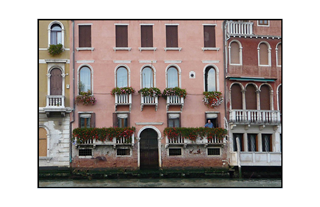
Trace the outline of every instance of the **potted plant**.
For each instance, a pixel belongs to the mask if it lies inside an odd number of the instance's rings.
[[[63,52],[63,48],[62,44],[58,44],[56,45],[50,45],[48,49],[48,52],[53,56],[61,54]]]
[[[117,87],[115,88],[111,91],[112,96],[113,95],[117,95],[126,94],[132,94],[136,91],[131,87],[120,87],[122,88]]]
[[[204,104],[213,108],[217,106],[221,105],[221,104],[223,101],[223,97],[221,92],[215,91],[211,91],[213,92],[203,92],[204,97],[203,100]]]
[[[143,95],[144,96],[149,96],[153,97],[157,96],[161,96],[161,92],[160,89],[156,88],[142,88],[144,89],[140,89],[138,92],[138,93]]]
[[[163,93],[162,94],[163,97],[166,98],[169,96],[176,96],[174,95],[181,97],[186,98],[187,94],[186,90],[184,89],[182,89],[178,87],[173,87],[175,88],[168,88],[164,89]]]
[[[80,92],[80,96],[79,94],[76,98],[76,102],[77,104],[79,103],[83,103],[83,105],[94,105],[96,101],[95,97],[93,96],[91,91],[89,89],[88,92]]]

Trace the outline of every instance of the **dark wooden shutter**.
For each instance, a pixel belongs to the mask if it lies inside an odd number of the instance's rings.
[[[254,86],[254,85],[251,84],[246,87],[245,97],[246,101],[246,109],[251,109],[256,110],[257,108],[257,107],[256,90]]]
[[[181,112],[179,115],[179,126],[175,126],[178,127],[182,127],[181,120]]]
[[[128,34],[127,25],[116,25],[116,47],[128,47]]]
[[[239,44],[236,42],[232,42],[230,46],[231,46],[231,58],[230,60],[232,64],[240,64],[240,51]]]
[[[96,117],[95,119],[95,113],[92,113],[91,115],[90,126],[91,128],[95,128],[95,123],[96,119],[95,121]]]
[[[269,86],[265,85],[264,84],[261,88],[260,99],[260,106],[261,110],[271,110],[270,105],[270,91]]]
[[[178,28],[177,26],[173,26],[169,25],[171,26],[166,26],[166,47],[178,47]]]
[[[128,115],[127,120],[127,127],[130,127],[130,113],[126,114]]]
[[[62,77],[61,75],[62,73],[60,69],[52,69],[50,75],[51,73],[50,80],[50,95],[62,95]]]
[[[141,28],[141,47],[153,47],[153,29],[152,25],[142,25]]]
[[[79,28],[79,47],[91,47],[91,25],[80,25]]]
[[[215,47],[215,26],[204,26],[204,47]]]
[[[267,44],[263,43],[261,44],[260,45],[260,65],[268,65],[268,48]]]
[[[242,104],[242,94],[240,85],[236,84],[234,84],[231,89],[231,95],[232,109],[243,109]]]
[[[118,120],[117,113],[113,113],[113,127],[118,127]]]
[[[278,93],[279,105],[279,109],[277,110],[280,110],[281,115],[282,113],[282,86],[280,86],[279,89]]]

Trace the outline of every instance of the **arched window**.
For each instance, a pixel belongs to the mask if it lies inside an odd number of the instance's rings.
[[[280,42],[277,46],[277,50],[276,48],[277,54],[277,66],[281,66],[282,65],[282,61],[281,56],[282,58],[281,54],[282,56],[282,45]]]
[[[50,75],[50,95],[62,95],[62,73],[60,69],[56,68],[55,68],[51,70]]]
[[[259,44],[258,51],[258,55],[259,65],[264,66],[270,66],[271,64],[271,50],[269,46],[266,42],[263,42]]]
[[[209,92],[210,91],[215,91],[217,90],[216,83],[216,73],[215,69],[211,66],[210,66],[206,68],[205,75],[205,91]]]
[[[178,78],[179,78],[178,70],[174,67],[170,67],[167,71],[167,87],[170,88],[179,87],[179,82]]]
[[[231,43],[229,48],[230,60],[230,64],[233,64],[238,65],[242,64],[242,49],[238,42],[234,41],[232,42]]]
[[[39,157],[46,157],[47,155],[47,133],[46,129],[45,129],[41,127],[39,129]]]
[[[61,26],[57,24],[53,24],[51,27],[50,43],[51,45],[62,44],[62,31]]]
[[[144,67],[141,73],[142,87],[143,88],[150,88],[154,87],[154,74],[153,70],[149,67],[145,67],[145,69]]]
[[[257,104],[256,91],[256,87],[252,84],[248,84],[250,85],[247,85],[245,94],[246,104],[246,109],[251,110],[249,109],[256,110],[257,108]]]
[[[243,109],[242,104],[242,97],[241,86],[238,84],[234,84],[233,86],[232,84],[231,91],[231,101],[232,109]]]
[[[92,92],[91,75],[91,71],[89,67],[85,66],[84,66],[80,69],[80,73],[79,76],[80,74],[79,80],[80,78],[79,87],[79,93],[82,92],[86,92],[90,91]]]
[[[116,72],[116,86],[120,88],[123,87],[128,87],[128,70],[124,67],[119,67]]]
[[[260,89],[261,90],[260,97],[260,106],[261,110],[271,110],[270,103],[270,89],[268,85],[262,85]]]

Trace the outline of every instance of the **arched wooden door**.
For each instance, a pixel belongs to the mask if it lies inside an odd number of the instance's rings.
[[[62,95],[62,78],[61,74],[62,74],[61,70],[56,68],[56,69],[51,70],[50,83],[50,95]]]
[[[158,169],[159,167],[158,145],[158,136],[156,131],[152,129],[147,129],[143,130],[140,136],[140,168],[141,170],[154,169]]]

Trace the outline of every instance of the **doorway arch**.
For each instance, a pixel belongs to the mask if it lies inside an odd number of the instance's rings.
[[[161,142],[161,134],[159,130],[155,127],[151,126],[146,126],[139,130],[138,136],[139,142],[139,150],[138,163],[141,170],[155,170],[159,169],[160,166],[161,168],[161,152],[160,154],[161,145],[160,140]]]

